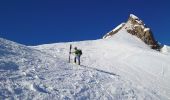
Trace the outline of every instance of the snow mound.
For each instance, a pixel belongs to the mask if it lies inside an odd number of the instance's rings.
[[[146,28],[145,27],[144,32],[150,31],[150,28]]]
[[[164,53],[169,53],[170,51],[170,47],[169,47],[166,45],[165,45],[161,48],[161,52]]]

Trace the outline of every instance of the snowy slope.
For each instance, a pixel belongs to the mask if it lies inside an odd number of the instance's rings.
[[[125,82],[124,85],[127,85],[127,83],[132,85],[132,87],[124,86],[126,87],[133,90],[133,94],[136,96],[132,99],[136,98],[140,100],[147,99],[151,99],[155,100],[158,99],[163,100],[170,99],[170,67],[170,54],[164,54],[157,51],[153,50],[139,39],[136,37],[129,34],[123,29],[116,34],[112,37],[113,38],[90,41],[86,41],[67,43],[47,44],[34,47],[33,48],[40,50],[43,52],[45,52],[54,57],[58,57],[66,61],[68,58],[68,52],[69,44],[74,44],[72,45],[77,46],[83,50],[82,63],[83,66],[88,66],[88,67],[96,69],[101,70],[108,73],[113,73],[117,75],[122,78]],[[126,91],[128,96],[130,92]],[[114,88],[117,87],[115,84]],[[126,99],[131,99],[127,97]],[[113,94],[111,93],[112,96],[114,93],[113,91]]]
[[[161,53],[152,49],[138,38],[129,34],[123,29],[116,34],[112,37],[107,39],[100,39],[98,40],[63,43],[48,44],[36,46],[26,46],[13,42],[0,38],[0,100],[7,99],[31,99],[35,100],[40,99],[66,100],[70,99],[85,100],[97,100],[95,99],[104,100],[170,100],[170,53]],[[77,64],[68,63],[68,57],[69,43],[83,50],[83,55],[81,61],[82,61],[81,66],[75,65]]]
[[[48,55],[44,54],[39,51],[29,48],[23,45],[18,44],[14,42],[8,41],[4,39],[0,39],[0,85],[0,98],[1,100],[6,99],[30,99],[34,97],[36,98],[38,94],[39,93],[43,92],[47,92],[47,90],[45,87],[41,86],[43,82],[43,72],[45,72],[49,66],[54,66],[57,59],[59,62],[59,59],[55,58],[55,59]]]

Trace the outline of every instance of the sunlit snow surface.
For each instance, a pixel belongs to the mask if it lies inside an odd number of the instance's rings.
[[[65,43],[48,44],[36,46],[26,46],[15,43],[4,39],[0,39],[0,100],[7,99],[18,99],[25,100],[23,99],[37,100],[37,99],[41,100],[45,99],[54,100],[99,100],[170,100],[170,52],[162,53],[151,49],[146,45],[139,39],[134,36],[127,34],[125,30],[121,30],[120,32],[116,34],[112,37],[107,39],[101,39],[97,40]],[[72,63],[68,63],[69,44],[71,44],[83,50],[83,54],[81,60],[81,66],[73,64],[73,56],[71,56],[71,61]]]

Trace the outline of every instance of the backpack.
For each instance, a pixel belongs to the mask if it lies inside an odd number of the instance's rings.
[[[79,50],[79,54],[82,55],[82,50]]]
[[[82,50],[76,50],[75,54],[78,55],[80,55],[81,57],[82,53]]]

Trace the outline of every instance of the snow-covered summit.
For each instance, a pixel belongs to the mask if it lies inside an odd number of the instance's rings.
[[[158,49],[160,47],[156,40],[155,39],[150,28],[149,28],[144,24],[142,20],[141,20],[136,16],[132,14],[130,14],[130,15],[127,22],[123,24],[120,25],[105,35],[103,38],[108,38],[112,36],[117,33],[120,33],[121,30],[125,30],[132,35],[133,35],[141,39],[141,40],[152,48],[154,49]]]
[[[130,14],[130,17],[133,19],[138,20],[139,18],[133,14]]]

